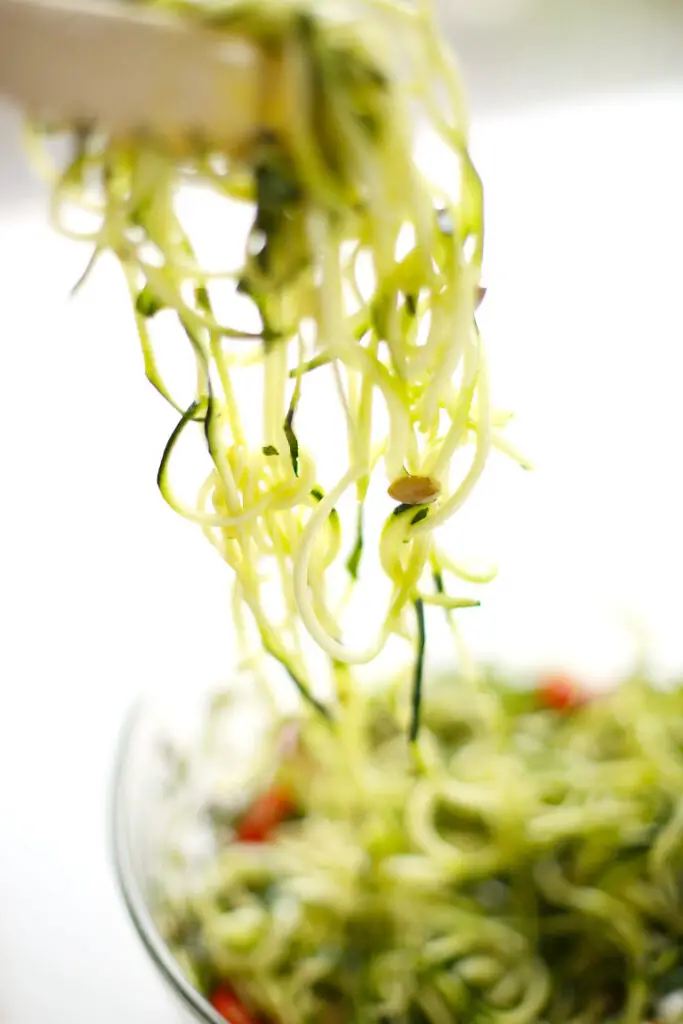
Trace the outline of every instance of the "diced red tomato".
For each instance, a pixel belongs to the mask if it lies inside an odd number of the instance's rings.
[[[237,836],[240,842],[260,843],[266,841],[277,826],[293,814],[295,806],[289,791],[285,787],[276,785],[260,796],[245,813],[237,828]]]
[[[230,988],[225,985],[220,985],[214,991],[209,1000],[214,1009],[232,1024],[257,1024],[257,1020],[244,1005]]]
[[[577,708],[584,704],[587,699],[587,694],[571,676],[561,673],[556,673],[543,677],[540,681],[537,692],[541,704],[547,708],[562,712],[568,712]]]

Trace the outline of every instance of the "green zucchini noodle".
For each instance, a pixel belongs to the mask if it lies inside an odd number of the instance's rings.
[[[475,579],[442,558],[433,533],[462,507],[478,483],[493,447],[526,463],[501,434],[506,418],[492,414],[487,364],[474,313],[483,295],[481,284],[484,232],[482,186],[468,154],[465,107],[458,74],[425,0],[375,0],[338,4],[307,0],[224,0],[220,3],[160,2],[156,5],[245,38],[261,50],[267,65],[261,119],[244,151],[226,154],[215,139],[165,140],[150,133],[118,138],[86,124],[67,130],[73,158],[56,176],[51,213],[60,230],[95,247],[84,278],[102,253],[112,253],[125,272],[148,379],[180,416],[159,465],[158,484],[170,507],[199,527],[232,570],[244,644],[256,640],[283,665],[305,698],[320,691],[316,644],[336,666],[368,663],[396,636],[417,640],[416,601],[454,610],[477,602],[445,593],[444,574]],[[252,218],[239,265],[207,269],[183,212],[183,194],[198,187]],[[331,582],[346,574],[354,585],[375,550],[387,585],[387,608],[365,642],[350,641],[343,621],[349,595]],[[327,374],[346,432],[346,465],[328,482],[305,420],[307,401]],[[194,366],[187,400],[167,381],[156,328],[171,317],[184,338]],[[203,439],[211,468],[195,499],[182,496],[175,468],[182,449],[196,435]],[[454,169],[449,189],[433,181],[416,160],[422,133],[436,140]],[[384,490],[385,525],[377,544],[366,544],[364,508],[369,490],[378,483]],[[254,389],[243,385],[244,374],[256,374],[262,422],[251,430]],[[272,604],[273,580],[281,597],[276,611]],[[36,132],[39,139],[59,133],[54,127]]]
[[[426,0],[140,0],[247,40],[258,53],[264,96],[251,141],[226,153],[220,139],[109,135],[95,125],[37,127],[31,140],[41,161],[53,136],[66,135],[72,157],[55,173],[51,215],[61,231],[93,248],[79,287],[103,254],[113,255],[124,273],[148,379],[172,410],[176,423],[161,458],[157,484],[170,507],[197,526],[232,571],[231,616],[242,646],[249,696],[264,711],[247,723],[224,693],[214,696],[197,745],[175,752],[151,909],[158,929],[188,980],[233,1024],[681,1024],[683,1020],[683,687],[664,692],[637,678],[607,694],[578,695],[561,680],[548,690],[480,673],[471,662],[456,613],[479,603],[449,590],[453,581],[479,586],[494,578],[491,567],[460,564],[436,535],[470,499],[494,450],[529,468],[504,432],[511,415],[493,409],[486,353],[475,314],[482,299],[483,189],[469,155],[466,111],[458,75]],[[435,609],[448,620],[456,641],[458,667],[426,686],[428,615]],[[379,657],[396,637],[413,645],[412,667],[377,690],[364,686],[361,666]],[[195,233],[189,200],[201,196],[233,219],[212,222],[213,263]],[[452,173],[447,188],[419,163],[422,136],[431,138]],[[181,483],[183,458],[198,440],[207,471],[189,496]],[[278,662],[296,688],[296,713],[287,715],[264,653]],[[173,332],[187,357],[183,388],[168,374],[167,338]],[[366,638],[349,637],[350,606],[369,619]],[[384,606],[364,589],[373,570],[384,584]]]
[[[236,758],[219,712],[210,712],[189,757],[190,773],[184,785],[195,793],[191,818],[208,820],[207,852],[193,867],[186,855],[187,821],[183,817],[163,833],[160,876],[165,888],[154,909],[158,926],[189,979],[208,996],[227,984],[256,1018],[292,1024],[351,1020],[440,1024],[476,1020],[502,1024],[680,1021],[683,1010],[683,688],[662,691],[637,678],[566,710],[549,707],[533,680],[506,680],[489,674],[474,691],[452,674],[433,678],[422,709],[421,752],[425,770],[417,779],[405,744],[406,702],[381,693],[358,695],[343,717],[334,743],[320,717],[304,716],[298,724],[268,711],[261,742],[241,766],[243,776],[226,801],[225,781]],[[244,827],[260,793],[287,792],[290,811],[267,835],[257,836]],[[221,778],[223,796],[215,799],[201,778]],[[182,788],[171,799],[183,804]]]

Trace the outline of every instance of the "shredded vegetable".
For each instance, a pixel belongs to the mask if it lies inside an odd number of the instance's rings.
[[[217,139],[166,140],[150,135],[120,138],[84,124],[69,132],[74,156],[55,184],[53,211],[59,228],[95,247],[88,272],[101,253],[113,253],[126,273],[148,379],[180,416],[161,460],[157,482],[168,504],[199,526],[234,573],[236,620],[255,627],[261,646],[284,666],[303,696],[322,709],[300,624],[335,665],[367,663],[380,653],[391,636],[407,638],[424,649],[424,604],[453,609],[477,603],[451,596],[446,588],[461,570],[436,547],[434,532],[463,506],[480,478],[492,447],[506,448],[491,409],[487,365],[475,314],[484,293],[481,281],[484,233],[482,187],[467,150],[468,129],[457,71],[425,1],[375,0],[340,5],[300,0],[225,0],[220,4],[180,2],[164,4],[219,31],[242,34],[267,54],[271,72],[264,84],[263,115],[245,152],[225,154]],[[183,187],[198,186],[251,211],[252,223],[239,268],[209,272],[202,265],[181,212]],[[325,373],[333,383],[346,430],[347,461],[324,489],[311,435],[299,428],[308,396]],[[366,643],[352,644],[344,632],[344,599],[329,588],[335,574],[346,573],[352,588],[376,553],[389,585],[387,608]],[[175,395],[162,374],[152,331],[162,314],[177,319],[194,361],[194,394],[189,402]],[[196,501],[183,498],[173,466],[191,432],[201,432],[211,468]],[[420,132],[431,133],[453,165],[451,188],[444,190],[416,163]],[[371,484],[382,477],[387,517],[378,544],[366,544],[364,509]],[[262,422],[254,437],[245,426],[245,408],[254,402],[240,375],[255,368],[261,376]],[[71,227],[73,206],[88,212],[95,224],[85,232]],[[249,331],[234,311],[247,303],[254,318]],[[274,579],[282,597],[276,613],[267,598]],[[414,729],[419,715],[418,664]]]
[[[425,0],[204,0],[144,0],[255,43],[264,59],[263,105],[251,142],[241,152],[224,152],[219,139],[107,135],[99,125],[64,126],[73,154],[55,182],[52,213],[61,230],[90,244],[93,251],[79,287],[103,253],[113,254],[125,273],[148,379],[179,417],[158,466],[158,487],[173,510],[199,526],[234,574],[233,617],[246,648],[254,635],[319,714],[302,714],[283,745],[277,717],[245,779],[248,804],[223,806],[214,799],[194,809],[210,822],[208,856],[191,870],[182,838],[170,827],[155,911],[158,926],[188,977],[232,1024],[485,1024],[591,1024],[683,1021],[683,690],[663,694],[639,681],[591,699],[563,676],[524,692],[463,673],[424,694],[429,606],[451,612],[478,602],[450,593],[451,581],[485,582],[491,574],[462,566],[437,546],[435,532],[461,509],[478,483],[493,448],[528,466],[502,432],[508,417],[493,412],[486,358],[479,329],[484,231],[482,186],[469,154],[466,116],[458,74]],[[182,209],[186,190],[200,188],[249,217],[249,227],[238,263],[209,270]],[[412,687],[368,696],[349,670],[374,659],[395,636],[413,644]],[[345,614],[350,593],[371,614],[361,586],[376,559],[387,583],[388,602],[368,641],[348,641]],[[345,458],[321,459],[314,453],[327,429],[327,409],[312,428],[305,411],[325,380],[330,387],[345,433]],[[165,374],[156,328],[163,321],[179,330],[192,360],[191,385],[182,396]],[[201,439],[209,470],[195,497],[184,497],[177,465],[191,436]],[[418,161],[422,131],[436,140],[453,173],[449,188],[435,181]],[[368,540],[370,496],[379,481],[384,508],[377,544]],[[321,690],[318,652],[326,654],[342,715]],[[222,744],[211,772],[225,788],[232,749]],[[193,752],[184,784],[194,781],[204,755]],[[74,208],[92,221],[89,228],[74,226]],[[198,820],[175,816],[188,833]],[[260,422],[250,427],[256,395]],[[41,140],[61,129],[40,127]]]
[[[164,835],[167,855],[159,861],[165,894],[154,908],[158,925],[187,974],[208,997],[226,983],[256,1019],[295,1024],[350,1020],[447,1024],[457,1021],[502,1024],[681,1021],[683,1006],[683,688],[663,692],[635,679],[609,693],[549,706],[548,695],[560,689],[557,679],[543,680],[529,689],[490,676],[476,685],[452,676],[432,680],[423,709],[422,752],[426,770],[417,780],[403,739],[409,710],[385,692],[355,704],[339,723],[340,741],[333,743],[320,719],[311,715],[301,723],[296,745],[282,746],[277,722],[264,734],[262,756],[250,770],[246,809],[212,804],[210,842],[203,865],[191,871],[182,859],[187,822]],[[217,716],[209,716],[215,738],[193,750],[188,788],[195,787],[195,809],[206,794],[197,779],[223,779],[231,767],[231,745],[221,742]]]

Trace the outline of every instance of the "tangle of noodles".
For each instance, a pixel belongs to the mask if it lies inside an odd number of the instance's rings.
[[[74,156],[55,184],[53,214],[61,229],[92,244],[95,256],[112,252],[126,273],[148,379],[181,416],[163,455],[157,481],[165,498],[181,515],[198,524],[234,573],[236,619],[257,630],[260,645],[283,665],[303,695],[323,710],[313,693],[315,677],[301,625],[336,666],[369,662],[393,635],[424,642],[424,603],[436,603],[450,609],[477,603],[447,595],[443,575],[460,571],[435,548],[433,530],[454,515],[475,488],[493,445],[515,456],[491,413],[486,362],[475,318],[482,291],[483,220],[481,184],[469,157],[463,100],[456,70],[425,0],[373,0],[339,3],[304,0],[224,0],[220,3],[169,2],[165,6],[258,45],[265,62],[262,119],[244,152],[225,154],[214,139],[166,140],[151,136],[113,137],[86,125],[70,132]],[[387,610],[368,642],[350,645],[342,628],[341,596],[332,596],[328,583],[339,569],[353,585],[367,562],[363,511],[369,487],[382,478],[388,514],[378,546],[381,566],[389,585]],[[190,185],[252,210],[253,221],[239,268],[212,272],[203,269],[181,211],[184,186]],[[307,398],[326,372],[332,381],[347,433],[348,462],[323,490],[313,437],[300,427]],[[176,318],[195,364],[192,401],[180,401],[162,375],[153,331],[162,315]],[[202,436],[212,464],[197,501],[182,499],[172,470],[180,447],[194,429]],[[435,184],[417,164],[418,133],[430,134],[453,165],[450,190]],[[255,393],[242,387],[242,372],[260,373],[261,424],[254,435],[244,424]],[[74,205],[96,219],[90,232],[70,227]],[[254,316],[251,331],[231,312],[246,305]],[[281,594],[277,613],[267,601],[274,578]],[[419,691],[412,732],[418,726]],[[463,456],[454,476],[455,455]]]
[[[237,1024],[254,1020],[284,1024],[470,1024],[591,1024],[682,1019],[683,967],[683,696],[635,683],[569,711],[538,709],[535,696],[464,676],[429,694],[418,757],[409,759],[403,733],[418,738],[428,604],[450,610],[475,603],[446,593],[447,577],[482,583],[488,576],[462,567],[436,547],[433,533],[469,500],[493,447],[525,464],[501,432],[506,418],[492,411],[486,360],[475,317],[482,292],[483,220],[481,185],[468,153],[467,127],[457,74],[425,0],[157,0],[160,5],[254,43],[263,61],[263,106],[251,145],[229,154],[212,138],[112,137],[95,126],[66,127],[74,155],[55,183],[53,213],[61,230],[94,246],[90,266],[106,251],[120,261],[130,291],[147,377],[180,417],[159,465],[158,484],[170,506],[200,527],[234,573],[233,619],[246,640],[250,630],[321,714],[300,715],[295,743],[266,735],[244,784],[255,802],[244,808],[210,805],[212,852],[199,874],[187,871],[183,839],[169,826],[170,857],[160,873],[159,927],[188,976]],[[181,210],[186,190],[197,186],[247,212],[251,222],[238,268],[208,270]],[[386,612],[367,643],[350,644],[341,620],[346,596],[331,593],[335,569],[355,584],[374,548],[389,588]],[[371,661],[393,636],[411,639],[417,650],[409,712],[387,689],[374,699],[352,685],[349,666]],[[194,364],[191,395],[181,401],[168,382],[154,337],[162,318],[180,331]],[[306,428],[305,408],[326,378],[345,428],[346,461],[315,456],[327,428],[327,408]],[[173,469],[181,447],[195,430],[211,460],[195,501],[182,498]],[[344,711],[330,724],[306,632],[329,658]],[[449,189],[432,181],[417,161],[419,131],[428,132],[454,170]],[[378,478],[391,499],[377,545],[366,544],[368,494]],[[232,744],[222,743],[213,767],[224,795]],[[74,207],[95,221],[89,232],[72,227]],[[249,427],[255,395],[261,395],[260,424]],[[197,751],[188,763],[187,782],[203,767]],[[245,388],[242,376],[256,373],[259,387]]]
[[[187,778],[173,797],[175,819],[163,835],[160,874],[165,895],[154,908],[158,925],[188,977],[209,997],[227,983],[256,1019],[299,1024],[347,1020],[449,1024],[455,1021],[501,1024],[681,1021],[683,947],[683,689],[663,693],[638,680],[560,710],[546,707],[540,690],[513,688],[494,678],[433,679],[424,705],[421,741],[424,769],[417,779],[405,743],[406,708],[386,692],[353,702],[338,725],[338,742],[330,743],[328,726],[316,715],[303,719],[294,745],[276,716],[266,730],[262,747],[242,765],[247,783],[226,800],[226,780],[234,770],[234,746],[226,741],[219,705],[209,716],[205,736],[190,753]],[[263,792],[287,793],[287,814],[260,837],[243,831],[245,816]],[[180,857],[199,803],[209,812],[211,842],[203,861],[192,869]],[[210,777],[216,789],[202,789]]]

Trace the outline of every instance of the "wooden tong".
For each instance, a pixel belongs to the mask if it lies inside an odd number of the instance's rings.
[[[193,24],[177,16],[115,0],[0,0],[0,93],[31,116],[50,123],[65,124],[96,122],[108,131],[124,134],[147,129],[171,139],[196,135],[209,136],[228,151],[238,150],[252,138],[257,126],[263,91],[264,56],[248,41]]]

